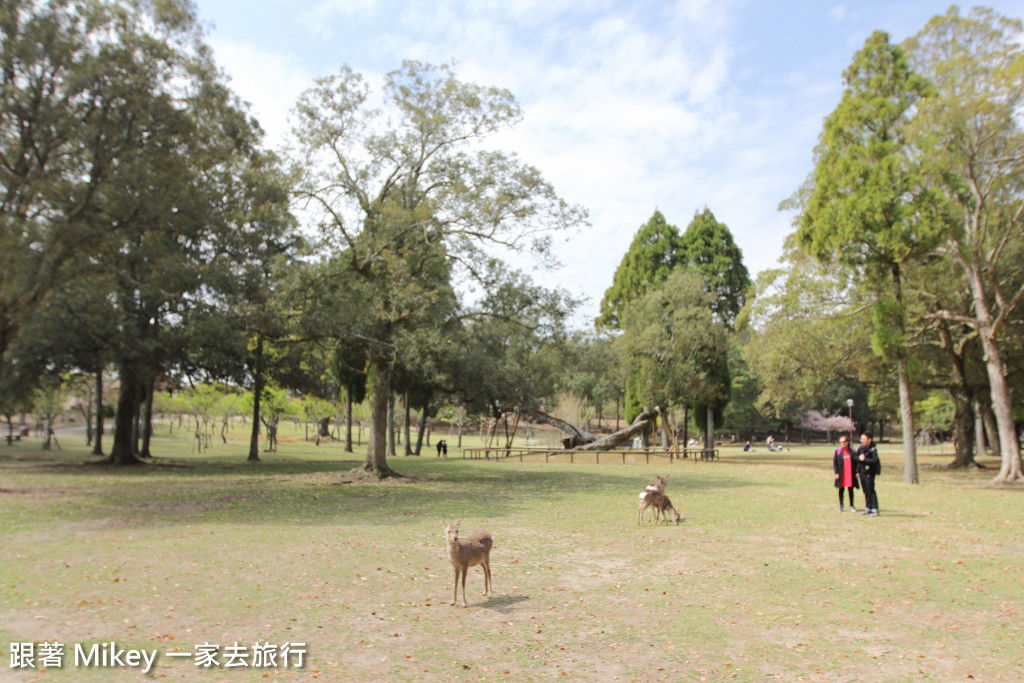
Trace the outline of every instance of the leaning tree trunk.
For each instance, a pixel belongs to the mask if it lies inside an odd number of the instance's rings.
[[[983,333],[981,336],[984,344],[992,398],[992,409],[996,418],[1001,456],[1001,467],[995,481],[1002,482],[1021,481],[1024,477],[1015,424],[1013,419],[1008,387],[1006,381],[1002,361],[994,342]]]
[[[1024,480],[1024,475],[1015,424],[1013,419],[1009,388],[1006,381],[1004,364],[995,337],[997,324],[992,315],[981,275],[975,268],[967,268],[968,280],[971,289],[977,323],[977,329],[982,346],[991,394],[991,406],[997,424],[999,445],[1001,456],[1001,467],[995,482],[1014,482]]]
[[[1021,481],[1024,477],[1016,427],[1013,418],[1009,388],[1006,381],[1005,368],[996,339],[997,330],[1011,309],[1004,309],[1000,316],[994,316],[985,284],[982,264],[974,257],[966,255],[960,245],[954,240],[957,259],[964,271],[971,292],[974,309],[975,328],[982,345],[983,356],[988,377],[991,397],[991,407],[994,414],[998,432],[1001,466],[995,481],[1000,483]],[[979,217],[975,214],[968,219],[972,224],[967,228],[970,233],[977,234]]]
[[[629,441],[635,436],[648,428],[657,417],[657,413],[653,411],[643,411],[629,427],[579,447],[578,450],[587,451],[601,451],[612,450]]]
[[[570,435],[569,438],[562,441],[566,448],[575,448],[598,440],[594,435],[584,431],[572,424],[543,412],[535,410],[528,412],[528,416],[536,421],[551,425]]]

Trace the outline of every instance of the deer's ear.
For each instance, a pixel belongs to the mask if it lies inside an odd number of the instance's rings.
[[[442,527],[447,528],[447,524],[443,518],[441,518]]]
[[[459,526],[461,523],[461,518],[458,518],[455,523],[455,526]]]

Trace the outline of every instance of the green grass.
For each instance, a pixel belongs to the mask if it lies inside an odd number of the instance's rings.
[[[0,449],[0,509],[5,543],[0,562],[0,680],[137,680],[138,670],[73,668],[11,671],[8,642],[117,643],[161,651],[152,676],[184,680],[240,680],[313,677],[344,680],[872,680],[1017,680],[1024,679],[1021,576],[1024,569],[1024,489],[990,487],[993,472],[949,472],[942,468],[950,454],[922,453],[920,486],[904,485],[895,448],[883,448],[879,519],[838,512],[828,447],[802,447],[787,453],[725,451],[721,461],[642,464],[493,461],[398,457],[389,462],[408,479],[372,484],[340,485],[338,475],[358,463],[335,444],[318,447],[288,439],[261,463],[247,464],[243,439],[194,456],[182,431],[155,442],[157,464],[125,470],[91,466],[84,447],[62,437],[63,452],[42,452],[32,440]],[[303,669],[198,669],[190,659],[170,659],[165,653],[205,644],[258,643],[306,642],[309,661]],[[471,608],[452,607],[452,571],[444,552],[441,519],[463,518],[462,530],[488,529],[494,535],[492,600],[484,601],[482,572],[472,568],[466,588]],[[654,474],[670,472],[667,492],[684,517],[680,525],[636,525],[637,493]]]

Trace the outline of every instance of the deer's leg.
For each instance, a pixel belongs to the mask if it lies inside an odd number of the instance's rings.
[[[463,598],[463,606],[468,607],[466,596],[466,580],[468,572],[469,565],[468,564],[462,568],[462,578],[461,578]]]
[[[455,578],[454,589],[453,602],[450,604],[453,606],[457,603],[458,589],[458,585],[460,568],[456,566],[454,570],[455,572]]]
[[[482,567],[484,572],[485,584],[485,595],[489,596],[492,594],[491,585],[491,575],[489,563],[489,555],[485,555],[482,562]]]

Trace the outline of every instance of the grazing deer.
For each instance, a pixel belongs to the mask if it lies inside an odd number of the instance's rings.
[[[490,534],[482,531],[478,531],[460,539],[458,527],[462,519],[450,524],[441,519],[445,531],[448,557],[455,570],[455,580],[453,601],[450,605],[455,605],[457,601],[459,580],[461,575],[463,598],[463,607],[467,606],[465,590],[466,576],[468,572],[468,568],[479,564],[484,572],[485,584],[484,595],[491,595],[491,575],[489,563],[489,554],[493,544],[493,540]]]
[[[639,497],[640,501],[643,501],[647,493],[652,491],[660,493],[664,493],[666,483],[669,475],[663,475],[665,476],[658,475],[656,479],[648,482],[644,490],[640,492]],[[659,511],[655,508],[656,520]]]
[[[680,520],[680,516],[667,496],[660,492],[656,491],[645,491],[641,499],[640,505],[638,509],[637,517],[639,526],[644,512],[652,506],[655,510],[655,521],[659,520],[663,513],[668,520],[668,515],[667,511],[671,511],[673,520],[677,526]]]

